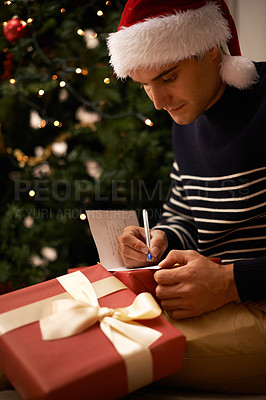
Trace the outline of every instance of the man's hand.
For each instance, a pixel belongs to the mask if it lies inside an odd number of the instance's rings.
[[[119,253],[125,265],[131,268],[150,265],[155,264],[159,262],[168,246],[168,242],[166,236],[164,232],[159,230],[150,230],[151,238],[150,247],[152,258],[151,262],[148,259],[148,248],[146,245],[145,231],[144,228],[135,226],[129,226],[124,229],[123,234],[118,238],[119,248]]]
[[[161,301],[161,305],[163,309],[167,310],[174,319],[180,319],[198,316],[204,313],[215,310],[228,303],[239,299],[238,294],[234,280],[233,268],[233,264],[227,265],[221,265],[214,262],[196,252],[191,250],[186,251],[176,250],[172,250],[167,256],[159,265],[162,268],[154,274],[154,278],[158,285],[156,289],[156,295]],[[172,267],[176,263],[183,264],[183,266]]]

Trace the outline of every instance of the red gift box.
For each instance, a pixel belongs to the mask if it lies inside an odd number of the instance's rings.
[[[118,278],[122,282],[136,294],[139,294],[146,291],[152,294],[156,301],[160,302],[159,301],[156,296],[156,292],[155,292],[157,284],[153,277],[156,270],[154,269],[140,269],[136,270],[118,271],[113,272],[114,276]],[[218,258],[210,258],[210,260],[219,264],[221,263],[221,259],[217,257]]]
[[[0,366],[4,373],[24,400],[30,400],[89,399],[116,399],[129,392],[128,384],[129,378],[126,362],[100,328],[98,322],[85,331],[74,336],[56,340],[42,340],[39,322],[34,322],[5,333],[0,323]],[[161,316],[154,319],[141,321],[141,325],[155,329],[163,334],[149,348],[152,361],[152,380],[155,381],[181,368],[185,344],[185,337]],[[25,306],[38,304],[41,300],[48,301],[66,293],[63,287],[56,278],[48,281],[0,296],[0,314],[0,319],[10,311]],[[98,299],[100,306],[109,308],[126,307],[132,304],[136,296],[132,291],[126,288],[106,295]],[[113,275],[99,265],[98,265],[84,269],[81,274],[88,278],[93,283],[103,280]],[[138,365],[140,371],[143,365]]]
[[[154,298],[158,301],[155,291],[157,284],[154,279],[154,273],[157,271],[153,269],[137,269],[139,270],[125,271],[113,271],[114,276],[120,280],[137,295],[141,293],[146,291],[152,294]]]

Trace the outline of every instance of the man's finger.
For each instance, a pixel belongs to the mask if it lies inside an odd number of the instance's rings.
[[[160,268],[168,268],[172,267],[176,264],[177,267],[179,264],[184,265],[194,258],[198,257],[198,253],[192,250],[173,250],[168,253],[168,254],[166,258],[159,263]]]

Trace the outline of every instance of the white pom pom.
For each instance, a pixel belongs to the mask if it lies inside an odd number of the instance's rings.
[[[241,56],[234,56],[224,55],[222,61],[220,65],[220,75],[222,79],[225,83],[238,89],[246,89],[250,87],[257,82],[258,78],[258,74],[255,67],[254,63],[249,59],[245,57]]]

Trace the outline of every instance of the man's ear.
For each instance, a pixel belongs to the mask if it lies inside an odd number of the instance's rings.
[[[209,49],[209,54],[211,58],[212,59],[214,60],[218,58],[220,61],[221,59],[221,51],[219,46],[217,46],[215,47],[210,50]]]

